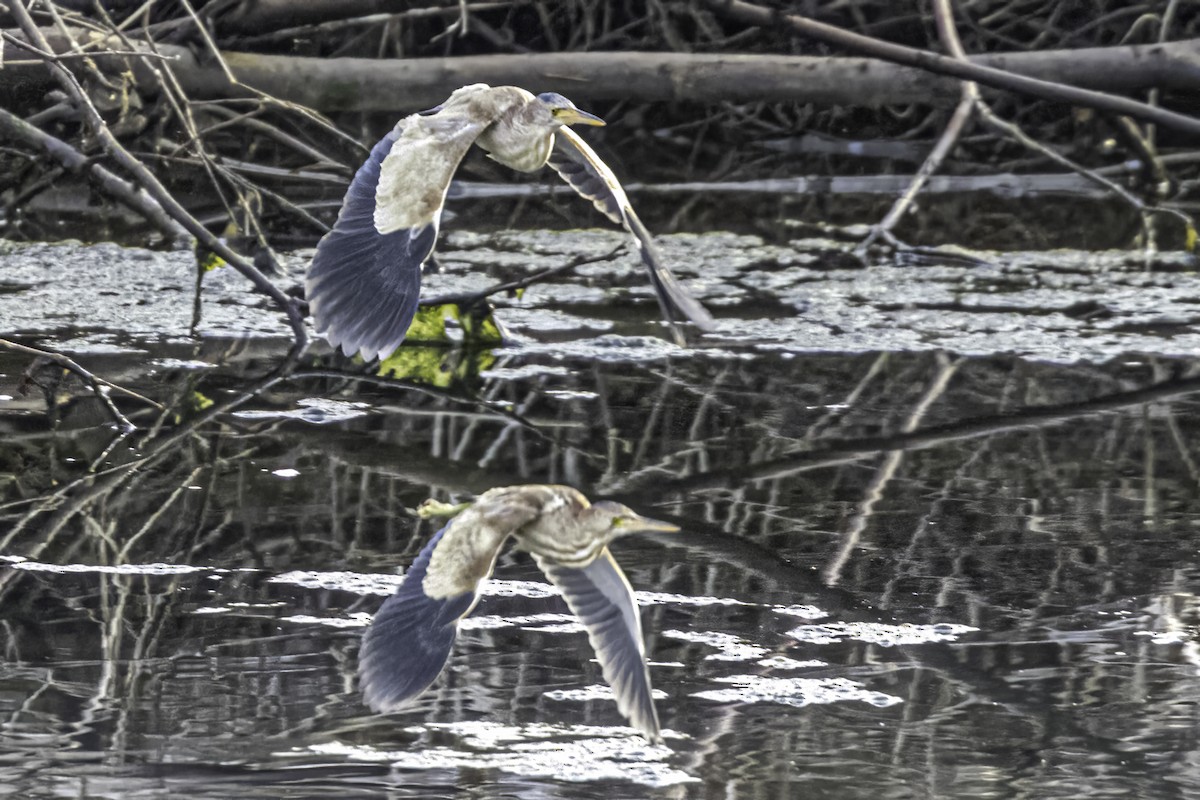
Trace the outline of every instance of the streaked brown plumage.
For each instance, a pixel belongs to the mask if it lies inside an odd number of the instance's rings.
[[[613,689],[619,711],[651,741],[660,741],[659,724],[652,697],[638,612],[631,587],[607,547],[619,536],[648,531],[677,532],[677,526],[642,517],[621,504],[605,501],[593,504],[571,487],[551,485],[523,485],[488,490],[437,533],[414,562],[398,591],[383,604],[363,638],[359,669],[365,702],[376,711],[400,710],[432,684],[448,659],[460,619],[469,614],[478,598],[479,585],[490,576],[501,547],[511,537],[519,549],[529,552],[585,627],[607,682]]]
[[[715,326],[712,317],[678,282],[663,261],[614,174],[585,141],[566,126],[573,124],[604,125],[598,117],[580,110],[563,96],[550,93],[535,96],[519,87],[475,84],[458,89],[440,107],[404,118],[374,149],[354,178],[334,228],[321,240],[306,278],[306,293],[317,331],[348,355],[360,353],[368,360],[387,356],[401,344],[416,311],[422,265],[433,253],[445,196],[457,166],[473,143],[488,151],[490,158],[519,171],[530,172],[549,164],[563,179],[613,221],[630,231],[654,286],[663,315],[670,322],[687,319],[704,331]]]

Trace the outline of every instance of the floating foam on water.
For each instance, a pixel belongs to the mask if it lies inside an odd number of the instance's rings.
[[[735,688],[707,690],[696,693],[692,696],[724,703],[757,703],[770,702],[798,707],[854,701],[858,701],[882,708],[902,703],[901,698],[864,688],[862,684],[843,678],[772,678],[754,675],[736,675],[716,678],[720,682],[734,684]]]
[[[1190,637],[1179,631],[1134,631],[1133,636],[1151,637],[1151,643],[1159,645],[1180,644],[1190,641]]]
[[[756,663],[761,666],[776,669],[793,669],[810,668],[828,666],[827,662],[816,660],[808,660],[802,661],[783,656],[777,656],[760,660]]]
[[[511,627],[517,624],[509,618],[496,615],[482,615],[475,617],[470,617],[460,620],[458,627],[460,631],[481,630],[490,630]]]
[[[209,362],[197,360],[186,360],[174,358],[161,358],[153,361],[151,365],[165,369],[185,369],[190,370],[213,369],[217,366]]]
[[[752,644],[735,635],[710,631],[687,631],[671,630],[662,632],[662,635],[680,640],[704,644],[717,648],[720,652],[706,656],[706,660],[741,661],[763,658],[768,652],[767,648]]]
[[[596,700],[615,700],[615,695],[611,687],[604,685],[591,685],[580,689],[560,690],[552,690],[544,692],[543,696],[553,700],[584,702]],[[665,699],[669,696],[663,690],[652,689],[651,694],[654,699]]]
[[[519,581],[497,580],[493,579],[486,582],[480,587],[480,594],[491,596],[521,596],[531,598],[542,598],[556,596],[561,593],[553,586],[545,583],[530,581]]]
[[[237,602],[230,602],[224,605],[201,607],[194,609],[191,613],[198,615],[226,613],[230,613],[240,609],[262,609],[283,607],[287,605],[285,602],[279,601],[277,602],[263,602],[259,603]]]
[[[551,633],[586,633],[587,629],[582,623],[576,622],[566,622],[568,623],[542,625],[540,627],[528,629]]]
[[[571,375],[572,371],[563,366],[531,363],[516,367],[499,367],[481,371],[480,376],[484,378],[494,378],[507,381],[518,380],[536,376],[557,375]]]
[[[291,571],[270,578],[267,582],[289,584],[309,589],[333,589],[346,591],[362,595],[391,595],[403,580],[402,576],[392,574],[360,573],[345,571],[322,572],[318,571]]]
[[[134,575],[175,575],[195,573],[209,570],[203,567],[160,563],[109,565],[93,565],[73,564],[59,565],[24,560],[11,563],[13,569],[57,573],[92,573]]]
[[[404,732],[417,734],[432,730],[444,731],[462,737],[462,745],[480,749],[493,749],[503,744],[568,736],[593,737],[631,738],[644,743],[644,739],[632,729],[624,726],[569,725],[546,723],[534,723],[515,726],[480,720],[438,723],[427,723],[406,728]],[[671,731],[662,731],[663,738],[683,739],[688,737]]]
[[[798,627],[788,632],[789,636],[804,642],[814,644],[831,644],[847,640],[861,641],[885,647],[941,642],[954,641],[962,634],[977,631],[976,627],[946,623],[927,625],[908,624],[896,625],[862,622],[833,622],[817,625],[807,625]]]
[[[546,396],[564,400],[575,399],[590,400],[599,398],[598,393],[592,391],[559,389],[553,389],[543,392]]]
[[[372,619],[372,615],[364,612],[351,613],[348,617],[317,617],[309,615],[296,615],[279,618],[281,622],[289,622],[299,624],[317,624],[329,627],[340,628],[367,627]]]
[[[385,751],[366,746],[336,742],[316,744],[281,756],[307,752],[359,761],[390,762],[395,769],[493,769],[517,775],[573,782],[622,780],[650,787],[663,787],[695,782],[699,779],[663,763],[673,752],[664,745],[651,745],[630,729],[612,727],[535,725],[511,726],[482,722],[430,724],[404,729],[409,733],[422,734],[431,729],[446,731],[460,736],[462,749],[440,747],[402,751]]]
[[[777,613],[800,617],[805,619],[814,620],[825,618],[831,615],[815,606],[807,605],[791,605],[789,606],[777,606],[772,609]]]
[[[586,630],[573,615],[557,613],[545,613],[541,614],[509,617],[494,615],[484,615],[463,619],[459,624],[460,630],[487,630],[518,626],[539,630],[547,630],[553,632],[558,632],[560,628],[571,627],[571,632]]]
[[[671,593],[644,591],[638,591],[634,594],[639,605],[670,604],[696,606],[719,605],[755,605],[736,599],[705,596],[694,596]]]
[[[341,401],[322,398],[305,398],[296,402],[299,408],[283,410],[242,410],[233,412],[233,416],[245,419],[295,419],[314,424],[326,424],[344,421],[368,415],[371,406],[364,402],[355,402]]]

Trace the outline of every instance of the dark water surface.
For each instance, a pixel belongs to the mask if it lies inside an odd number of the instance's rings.
[[[943,351],[837,353],[731,346],[687,350],[633,337],[577,356],[544,344],[496,351],[444,395],[316,372],[334,363],[320,347],[296,377],[193,429],[175,425],[223,405],[277,365],[285,347],[275,340],[132,341],[86,355],[88,368],[163,401],[184,401],[164,419],[132,399],[118,402],[144,429],[120,439],[95,401],[67,383],[52,422],[40,394],[16,391],[27,360],[0,351],[0,792],[28,798],[422,797],[619,798],[1184,798],[1200,796],[1198,589],[1200,582],[1200,382],[1194,362],[1146,354],[1054,365],[1006,355],[964,357]],[[613,551],[638,592],[667,744],[652,748],[622,723],[583,636],[527,556],[507,553],[437,685],[410,713],[377,717],[360,705],[354,672],[361,629],[434,529],[407,513],[426,498],[461,499],[494,485],[560,481],[682,525],[681,535],[620,540]]]

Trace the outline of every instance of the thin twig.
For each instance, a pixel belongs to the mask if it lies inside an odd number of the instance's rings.
[[[577,256],[564,264],[538,272],[520,279],[503,283],[475,292],[439,295],[421,300],[420,305],[424,307],[434,307],[442,305],[453,304],[466,308],[476,305],[497,294],[518,291],[584,265],[612,260],[626,248],[623,244],[606,253],[596,256]]]
[[[177,61],[178,57],[173,55],[149,54],[142,51],[132,50],[128,51],[104,49],[95,53],[87,52],[85,46],[81,52],[67,53],[58,53],[42,51],[24,40],[14,36],[6,31],[0,31],[0,40],[6,41],[37,56],[37,60],[11,60],[3,61],[1,65],[10,67],[35,65],[48,61],[57,61],[73,59],[90,58],[96,55],[115,56],[150,57],[170,61]]]
[[[46,359],[73,373],[91,387],[95,396],[101,400],[121,431],[127,433],[137,429],[118,409],[109,395],[109,390],[131,397],[162,411],[162,405],[138,393],[115,384],[97,376],[66,355],[51,350],[23,345],[0,337],[0,347],[24,354]]]
[[[0,133],[12,140],[19,141],[39,152],[47,155],[68,170],[88,177],[99,189],[144,218],[172,240],[187,236],[187,231],[148,193],[89,158],[64,141],[44,132],[0,107]]]
[[[308,341],[303,317],[296,302],[285,294],[250,263],[201,225],[142,163],[128,152],[113,135],[74,74],[56,61],[46,61],[47,67],[81,112],[90,130],[102,143],[110,156],[162,205],[166,212],[201,242],[246,277],[262,292],[272,298],[288,318],[298,350],[304,350]],[[48,52],[52,49],[29,13],[24,0],[12,0],[8,4],[12,14],[27,37],[38,47]]]
[[[1124,97],[1031,77],[865,36],[795,14],[790,14],[738,0],[708,0],[708,4],[722,14],[746,23],[765,27],[784,28],[823,41],[885,60],[965,80],[973,80],[983,85],[1051,100],[1128,115],[1147,122],[1153,122],[1182,131],[1196,134],[1200,133],[1200,119],[1159,108]]]

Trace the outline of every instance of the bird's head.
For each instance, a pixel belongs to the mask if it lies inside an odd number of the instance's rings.
[[[545,123],[549,127],[556,127],[562,125],[580,124],[594,126],[605,126],[605,121],[597,116],[579,109],[568,99],[557,93],[544,93],[537,95],[534,101],[539,110],[539,120]]]
[[[613,501],[599,501],[586,508],[581,514],[589,527],[608,541],[630,534],[651,532],[674,533],[680,530],[677,525],[641,516],[624,505]]]

